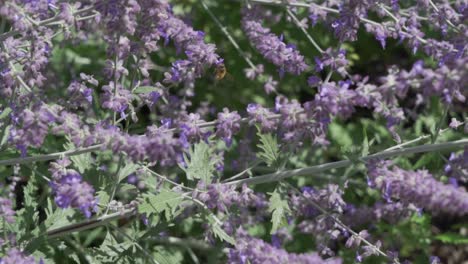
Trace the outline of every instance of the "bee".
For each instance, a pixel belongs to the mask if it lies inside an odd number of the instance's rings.
[[[215,70],[215,78],[217,81],[221,80],[226,76],[227,72],[226,68],[224,63],[220,62],[222,63],[217,64]]]

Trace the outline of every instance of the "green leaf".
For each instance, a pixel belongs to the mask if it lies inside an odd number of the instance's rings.
[[[174,264],[183,263],[184,258],[183,254],[179,251],[178,251],[167,249],[163,247],[156,247],[153,254],[155,260],[160,264]]]
[[[141,86],[137,87],[134,91],[134,93],[139,94],[144,94],[156,91],[160,91],[160,89],[156,87],[152,86]]]
[[[340,124],[334,122],[329,125],[329,132],[330,136],[329,136],[333,141],[337,143],[338,146],[343,147],[348,147],[352,145],[353,144],[353,140],[350,135],[350,132],[348,132],[352,130]]]
[[[139,167],[138,165],[131,162],[127,162],[129,163],[126,163],[125,167],[121,168],[119,171],[118,176],[119,174],[118,180],[119,178],[118,182],[120,182],[124,179],[129,175],[135,172]]]
[[[75,63],[75,64],[79,66],[83,65],[87,65],[91,63],[91,59],[89,58],[84,57],[70,49],[67,49],[65,52],[65,56],[71,61]]]
[[[10,125],[6,127],[5,128],[2,133],[2,136],[0,142],[0,147],[4,145],[7,142],[10,132],[11,125]]]
[[[455,233],[443,233],[436,236],[435,235],[435,239],[442,241],[443,243],[452,244],[467,244],[468,242],[468,237]]]
[[[125,252],[133,246],[133,242],[126,241],[121,243],[119,243],[111,232],[107,232],[107,234],[103,242],[99,248],[93,249],[90,255],[92,255],[97,259],[104,263],[108,263],[113,262],[122,263],[116,261],[121,258],[125,255]]]
[[[96,191],[97,198],[100,204],[108,204],[110,199],[109,191],[105,189],[102,189],[97,192]]]
[[[8,116],[12,111],[13,110],[9,107],[6,107],[0,114],[0,120],[4,119],[4,118],[8,117]]]
[[[51,199],[49,198],[48,197],[47,202],[48,205],[46,209],[46,213],[47,217],[43,224],[46,229],[55,229],[72,223],[74,221],[70,221],[75,212],[73,209],[69,208],[65,209],[59,208],[52,208],[54,207]]]
[[[272,193],[270,193],[269,206],[269,210],[272,214],[272,229],[270,233],[272,234],[276,232],[280,227],[285,226],[287,225],[286,216],[286,214],[290,213],[290,209],[286,200],[284,200],[281,192],[278,188]]]
[[[147,214],[148,217],[152,214],[157,214],[165,212],[165,216],[168,221],[173,218],[177,208],[184,199],[181,193],[179,193],[169,190],[163,189],[160,193],[156,195],[151,193],[143,195],[143,202],[138,205],[138,212],[142,214]]]
[[[265,134],[257,133],[260,138],[260,143],[262,144],[256,145],[261,149],[258,154],[261,159],[266,162],[269,167],[276,163],[278,160],[280,152],[276,137],[269,133]]]
[[[36,176],[33,170],[33,173],[29,179],[28,183],[24,189],[24,207],[17,212],[17,218],[19,225],[20,230],[21,230],[20,234],[26,236],[20,239],[28,239],[32,234],[31,230],[35,229],[38,224],[39,217],[39,213],[37,209],[38,204],[37,201],[36,193],[38,189],[37,184]]]
[[[78,170],[81,173],[83,173],[91,167],[93,161],[92,158],[91,153],[83,153],[83,154],[71,156],[70,158],[74,165]],[[76,147],[69,139],[69,142],[64,145],[64,149],[69,150],[76,149]]]
[[[369,153],[369,143],[367,133],[366,127],[364,125],[363,132],[363,139],[361,155],[363,157],[367,156]]]
[[[439,156],[435,153],[427,153],[423,155],[422,155],[415,164],[414,164],[412,169],[414,170],[422,168],[427,166],[437,161],[438,157]]]
[[[214,235],[220,239],[220,240],[225,241],[233,245],[237,244],[236,243],[235,240],[224,231],[216,219],[215,215],[213,213],[209,212],[208,219],[211,225],[211,230],[212,230]]]
[[[120,184],[119,189],[122,192],[137,191],[137,187],[134,185],[126,183],[122,183],[124,184]]]
[[[189,157],[184,156],[185,161],[187,165],[187,168],[181,167],[186,173],[188,179],[192,180],[195,179],[200,179],[207,183],[210,182],[214,172],[216,163],[219,161],[219,158],[213,158],[215,156],[212,150],[209,145],[204,142],[199,143],[194,145],[194,146],[189,153]]]

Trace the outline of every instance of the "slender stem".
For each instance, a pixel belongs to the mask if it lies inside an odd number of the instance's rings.
[[[87,230],[96,227],[102,226],[112,221],[119,219],[126,218],[132,216],[136,214],[136,210],[133,208],[131,209],[126,209],[122,212],[118,212],[102,216],[95,219],[86,220],[81,222],[54,229],[48,231],[44,234],[50,239],[59,237],[75,232]]]
[[[104,215],[107,215],[109,211],[110,207],[110,202],[114,199],[119,182],[119,176],[120,170],[122,166],[123,162],[123,157],[122,153],[119,157],[118,165],[117,169],[115,173],[114,179],[113,186],[109,200],[109,203],[106,208]]]
[[[412,144],[426,139],[431,138],[432,135],[423,135],[419,137],[409,141],[393,146],[384,150],[385,151],[389,151],[397,149],[400,149],[404,147]],[[452,130],[453,129],[449,127],[440,131],[439,134],[440,135],[450,130]],[[462,126],[464,123],[466,122],[462,122]]]
[[[5,51],[7,61],[8,59],[8,64],[10,67],[14,75],[14,78],[24,87],[27,92],[31,92],[32,90],[19,75],[13,63],[9,58],[8,54],[8,50],[5,44],[3,43],[2,42],[2,47]]]
[[[445,20],[447,23],[448,24],[458,33],[461,31],[448,19],[446,17]],[[432,0],[429,0],[430,5],[438,14],[440,11],[439,9]]]
[[[56,23],[54,22],[62,21],[60,17],[58,16],[54,16],[54,17],[37,22],[37,26],[48,26],[53,25]],[[0,37],[0,41],[3,41],[9,37],[17,35],[21,33],[21,31],[14,30],[1,34]],[[77,16],[94,10],[94,6],[90,6],[79,10],[73,13],[73,16]]]
[[[227,30],[227,29],[212,12],[203,0],[200,0],[201,4],[208,14],[225,35],[234,47],[238,52],[244,59],[251,68],[256,69],[256,66],[244,52],[232,36]]]
[[[431,143],[435,143],[440,134],[440,130],[447,116],[450,106],[451,105],[447,104],[441,117],[440,118],[439,122],[436,125],[434,133],[432,138]]]
[[[8,159],[6,160],[0,160],[0,165],[9,165],[30,163],[35,162],[52,160],[60,158],[78,155],[90,152],[97,151],[104,148],[106,146],[103,144],[97,144],[88,147],[71,150],[49,154],[29,157]],[[197,126],[201,128],[207,128],[216,126],[218,123],[217,119],[213,121],[205,122],[198,123]],[[276,119],[282,116],[279,114],[273,114],[269,116],[268,115],[267,119]],[[242,123],[249,123],[249,118],[243,118],[239,121]],[[173,129],[168,129],[168,132],[176,132],[180,129],[176,128],[171,128]],[[303,113],[302,111],[297,114]]]
[[[121,230],[117,227],[113,225],[108,225],[111,227],[121,235],[133,242],[133,243],[148,259],[154,264],[159,264],[159,262],[155,260],[151,254],[152,253],[150,253],[138,243],[138,241],[131,237],[127,234]]]
[[[305,35],[309,41],[320,53],[324,53],[324,51],[307,31],[295,15],[290,9],[291,8],[286,8],[286,10],[289,16],[293,19],[294,23],[298,26]]]
[[[259,184],[280,181],[284,179],[299,175],[306,175],[349,166],[354,163],[350,160],[343,160],[299,169],[277,172],[251,178],[228,182],[225,184],[239,186],[243,184]],[[437,144],[430,144],[419,146],[388,151],[382,151],[359,159],[365,162],[374,159],[385,159],[397,156],[428,152],[445,150],[449,149],[460,148],[468,145],[468,139],[463,139],[461,140]]]
[[[348,160],[343,160],[341,161],[328,163],[311,167],[287,171],[268,174],[251,178],[224,183],[229,185],[256,184],[278,181],[290,177],[301,175],[318,173],[332,169],[340,168],[352,165],[352,162]],[[47,231],[46,235],[50,238],[59,237],[71,233],[85,230],[104,225],[116,219],[127,218],[136,214],[136,210],[133,208],[131,209],[127,209],[122,212],[118,212],[92,219]],[[381,152],[361,158],[361,160],[367,161],[373,159],[383,159],[401,155],[404,155],[456,148],[461,148],[466,145],[468,145],[468,139],[451,142],[436,144],[432,144],[394,150],[389,151],[385,150]],[[192,198],[189,193],[184,193],[183,197],[191,200],[201,206],[204,210],[210,210],[201,201]],[[223,223],[217,218],[213,218],[218,225]]]
[[[74,156],[95,151],[99,150],[105,145],[103,144],[96,144],[98,145],[93,145],[88,147],[75,149],[66,151],[43,155],[37,156],[27,157],[21,158],[17,158],[2,160],[0,160],[0,166],[2,165],[6,165],[23,164],[44,161],[59,159],[65,157]]]
[[[150,169],[147,166],[143,166],[144,169],[151,174],[163,180],[181,188],[184,189],[191,191],[205,192],[204,191],[193,189],[195,188],[191,188],[178,183],[171,180],[165,176],[161,175],[154,171]]]
[[[172,245],[179,246],[187,248],[191,248],[204,251],[209,251],[213,249],[213,247],[208,244],[205,243],[205,242],[193,239],[183,239],[176,237],[151,237],[150,240],[156,243],[161,244]]]
[[[309,8],[312,6],[323,10],[327,12],[332,13],[338,14],[341,12],[337,9],[336,9],[315,4],[316,3],[311,3],[289,2],[277,1],[263,0],[248,0],[252,2],[265,5],[282,6],[300,7],[305,8]],[[360,20],[365,23],[371,24],[375,26],[379,26],[382,24],[364,17],[359,17]],[[421,42],[421,43],[426,44],[427,42],[428,41],[418,36],[415,37]],[[406,36],[413,36],[409,33],[401,31],[400,33]],[[394,27],[393,30],[395,30]],[[234,0],[237,1],[239,0]]]
[[[354,236],[360,239],[362,242],[371,247],[378,253],[383,256],[390,259],[395,263],[399,264],[398,260],[391,259],[387,254],[383,252],[376,246],[361,236],[356,232],[346,225],[339,219],[320,206],[319,204],[314,201],[310,199],[307,201],[312,204],[315,207],[323,214],[331,218],[338,225],[346,230]],[[288,184],[294,192],[298,193],[297,194],[302,196],[302,193],[295,187],[289,184]]]
[[[263,161],[257,160],[249,167],[235,175],[222,181],[222,183],[228,182],[240,178],[247,172],[251,170],[260,164]]]

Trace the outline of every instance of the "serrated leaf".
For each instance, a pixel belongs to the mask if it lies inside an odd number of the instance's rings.
[[[37,202],[36,191],[37,193],[37,182],[36,177],[33,173],[29,179],[27,184],[24,189],[24,207],[17,212],[17,218],[21,232],[21,235],[26,235],[20,239],[26,239],[32,235],[32,232],[29,231],[33,230],[38,225],[39,215],[37,208],[38,203]]]
[[[73,209],[69,208],[65,209],[59,208],[54,209],[53,206],[52,200],[48,197],[47,202],[48,206],[46,210],[47,219],[46,217],[46,219],[42,224],[44,228],[49,230],[59,228],[69,224],[73,222],[69,220],[73,216],[75,212]]]
[[[211,224],[211,229],[214,235],[218,238],[223,241],[225,241],[233,245],[237,244],[236,243],[235,240],[224,231],[216,219],[216,218],[213,213],[209,212],[208,219],[208,220]]]
[[[128,241],[120,243],[116,240],[114,236],[111,232],[107,232],[106,236],[103,242],[99,248],[95,250],[97,254],[92,254],[95,255],[100,255],[99,259],[101,259],[104,261],[110,261],[114,259],[112,258],[119,258],[122,256],[123,252],[127,250],[131,247],[133,243]]]
[[[96,192],[98,202],[101,204],[108,204],[110,201],[109,202],[110,198],[109,192],[104,189],[100,190],[101,191]]]
[[[10,131],[11,125],[8,125],[3,131],[0,143],[0,147],[4,145],[7,141],[10,134]]]
[[[435,237],[436,239],[448,244],[467,244],[468,242],[468,237],[459,234],[453,233],[443,233],[436,236]]]
[[[156,87],[152,86],[140,86],[135,89],[134,88],[134,93],[139,94],[144,94],[156,91],[160,91],[160,89]]]
[[[119,178],[118,182],[120,182],[128,176],[136,171],[139,167],[140,166],[131,162],[127,162],[129,163],[126,163],[125,167],[121,168],[119,171],[118,176],[119,174],[118,180]]]
[[[338,146],[344,147],[348,147],[352,145],[353,141],[350,135],[349,134],[350,129],[348,129],[337,123],[334,122],[330,124],[328,129],[330,137],[333,141],[337,143]]]
[[[81,66],[82,65],[87,65],[91,63],[91,59],[89,58],[84,57],[70,49],[66,49],[68,50],[65,50],[65,55],[67,58],[68,59],[73,62],[77,65]]]
[[[136,186],[131,184],[125,183],[119,185],[119,190],[123,192],[135,191],[137,188]]]
[[[273,193],[269,193],[271,194],[269,201],[269,210],[272,214],[272,229],[270,233],[272,234],[276,232],[280,227],[285,226],[287,225],[286,216],[290,211],[290,209],[287,202],[286,201],[282,199],[282,195],[280,193],[277,188]]]
[[[363,129],[363,139],[361,155],[363,157],[367,156],[369,153],[369,143],[366,128],[365,126]]]
[[[12,112],[12,109],[9,107],[6,107],[0,114],[0,120],[5,118],[9,116],[8,115]]]
[[[437,154],[433,153],[427,153],[423,155],[422,155],[415,164],[414,164],[412,169],[414,170],[419,169],[423,167],[425,167],[438,159],[438,158]]]
[[[187,168],[181,167],[186,172],[187,178],[191,180],[196,179],[200,179],[207,183],[211,182],[211,179],[215,170],[215,166],[219,159],[214,158],[213,150],[211,149],[209,145],[204,142],[199,143],[194,145],[194,146],[189,152],[189,157],[184,156],[185,161],[187,165]]]
[[[143,202],[138,205],[138,212],[142,214],[146,214],[148,216],[152,214],[158,214],[164,212],[167,220],[169,220],[173,218],[177,208],[184,199],[183,194],[178,193],[168,190],[163,189],[158,195],[152,194],[145,194],[143,198]]]
[[[276,137],[269,133],[265,134],[257,133],[260,138],[260,143],[262,144],[256,145],[261,149],[258,154],[261,159],[266,162],[268,166],[271,166],[277,162],[279,157],[280,152]]]
[[[168,249],[161,247],[157,247],[154,254],[153,255],[155,260],[160,264],[174,264],[183,263],[184,258],[183,254],[179,251],[169,251]]]
[[[73,165],[77,168],[80,173],[83,173],[91,167],[92,163],[92,158],[91,153],[87,152],[89,153],[85,153],[78,155],[71,156],[70,159],[73,163]],[[66,150],[69,150],[76,149],[75,145],[71,142],[67,142],[64,146]]]
[[[234,239],[230,236],[217,224],[212,227],[212,230],[216,237],[217,237],[223,241],[225,241],[233,245],[237,244],[236,243]]]

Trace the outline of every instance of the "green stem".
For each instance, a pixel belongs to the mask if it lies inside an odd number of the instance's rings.
[[[245,183],[248,184],[258,184],[279,181],[283,179],[299,175],[313,174],[332,169],[340,168],[352,165],[352,161],[345,160],[333,162],[306,168],[299,169],[268,174],[260,176],[224,183],[227,184],[240,186]],[[59,237],[68,234],[101,226],[112,221],[123,218],[127,218],[136,214],[136,210],[134,208],[130,209],[127,209],[122,212],[118,212],[111,214],[102,216],[95,219],[87,220],[78,223],[47,231],[45,235],[51,238]],[[362,160],[367,161],[373,159],[384,159],[396,156],[444,150],[456,148],[461,148],[468,144],[468,139],[467,139],[444,143],[423,145],[415,147],[392,150],[386,150],[361,158]],[[204,209],[207,207],[199,200],[191,198],[190,193],[184,193],[184,198],[191,200],[199,205]],[[219,219],[215,219],[217,224],[221,223]]]
[[[37,156],[28,157],[20,158],[16,158],[4,160],[0,160],[0,166],[2,165],[6,165],[23,164],[44,161],[59,159],[65,157],[75,156],[78,155],[95,151],[99,150],[105,145],[101,144],[97,144],[97,145],[90,146],[88,147],[75,149],[66,151],[43,155]]]
[[[117,227],[113,225],[108,225],[111,227],[121,235],[133,242],[136,247],[149,259],[151,263],[155,264],[159,264],[148,251],[141,246],[135,239],[131,237],[127,234],[121,230]]]
[[[299,169],[277,172],[255,177],[228,182],[225,184],[240,186],[244,184],[259,184],[279,181],[295,176],[313,174],[328,170],[346,167],[351,165],[354,163],[348,159],[334,162]],[[446,150],[448,149],[461,148],[468,145],[468,138],[456,141],[437,144],[431,144],[413,147],[380,152],[360,158],[363,161],[368,161],[374,159],[386,159],[397,156],[429,152]]]

